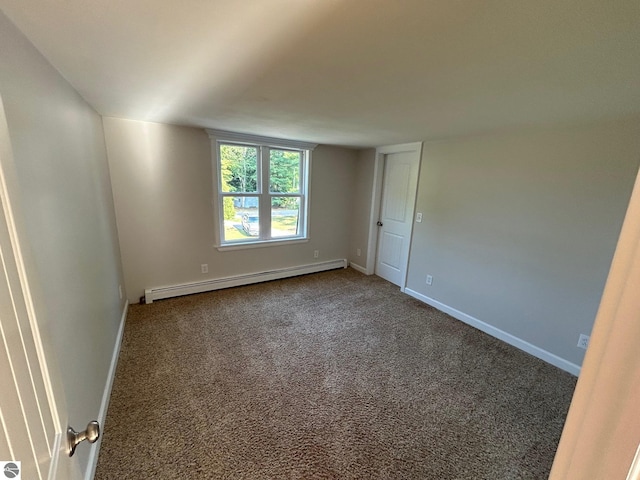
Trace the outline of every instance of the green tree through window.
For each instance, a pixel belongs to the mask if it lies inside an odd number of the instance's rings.
[[[270,152],[270,168],[269,172],[270,186],[270,192],[287,194],[300,192],[300,183],[301,153],[298,151],[274,150],[273,148]],[[279,208],[294,208],[297,204],[296,197],[277,197],[272,200],[272,206]]]
[[[258,149],[254,147],[241,146],[237,145],[224,144],[220,146],[220,154],[222,181],[222,188],[223,192],[257,192],[257,163]]]
[[[310,150],[302,148],[288,148],[286,140],[278,147],[260,143],[228,142],[217,140],[217,163],[219,183],[220,241],[221,246],[245,243],[260,243],[307,238],[307,214],[308,206],[307,191]]]

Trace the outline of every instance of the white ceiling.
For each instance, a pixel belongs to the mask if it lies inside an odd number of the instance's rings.
[[[640,0],[0,0],[0,8],[98,112],[104,115],[175,124],[208,127],[315,142],[353,146],[371,146],[465,135],[541,124],[588,121],[640,114]]]

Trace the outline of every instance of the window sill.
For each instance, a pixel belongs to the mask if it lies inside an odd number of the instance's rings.
[[[282,246],[287,245],[303,243],[307,243],[309,240],[308,236],[305,238],[301,238],[277,240],[256,241],[239,243],[235,244],[217,245],[214,247],[219,251],[228,251],[258,248]]]

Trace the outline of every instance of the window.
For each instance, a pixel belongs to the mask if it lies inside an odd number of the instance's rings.
[[[297,142],[208,130],[215,151],[219,247],[236,247],[277,242],[304,240],[308,238],[308,192],[310,157],[314,145]]]

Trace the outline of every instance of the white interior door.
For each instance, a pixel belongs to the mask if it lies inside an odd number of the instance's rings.
[[[378,236],[375,274],[399,286],[404,288],[410,245],[420,160],[420,149],[385,154]]]
[[[15,195],[9,196],[15,184],[12,153],[3,106],[0,98],[0,265],[0,332],[1,336],[0,353],[0,462],[11,461],[20,463],[20,473],[12,477],[5,474],[2,478],[31,479],[43,480],[55,478],[57,470],[63,467],[66,472],[57,478],[73,478],[68,455],[63,462],[57,460],[65,456],[62,431],[67,419],[61,419],[55,403],[61,398],[54,395],[31,300],[31,294],[16,222],[19,215]]]
[[[10,460],[22,462],[22,479],[47,479],[56,434],[56,430],[44,383],[30,324],[29,318],[7,227],[6,216],[2,215],[0,223],[0,253],[3,269],[0,278],[0,329],[2,336],[2,345],[0,349],[0,383],[2,390],[0,397],[0,413],[3,429],[2,448],[0,452],[0,460]]]

